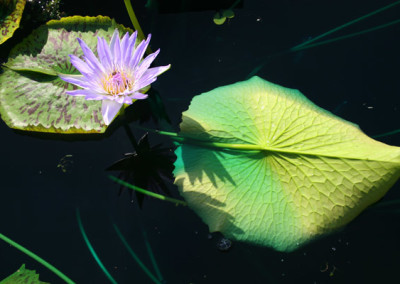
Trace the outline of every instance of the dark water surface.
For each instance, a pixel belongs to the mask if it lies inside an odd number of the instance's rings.
[[[236,243],[227,253],[217,250],[217,237],[209,238],[207,226],[187,207],[179,207],[157,200],[146,200],[141,211],[126,191],[118,197],[119,186],[110,181],[104,169],[128,152],[133,151],[123,127],[117,128],[114,132],[97,139],[78,139],[66,142],[62,137],[34,136],[12,130],[0,121],[0,171],[1,175],[0,224],[1,232],[41,256],[78,283],[109,283],[85,245],[77,224],[75,209],[79,208],[87,234],[102,261],[119,283],[152,283],[128,253],[115,233],[112,224],[116,223],[132,247],[145,264],[152,267],[142,232],[146,232],[162,274],[168,283],[397,283],[400,262],[400,207],[392,206],[385,210],[368,209],[341,231],[291,253],[279,253],[269,249]],[[377,1],[345,0],[333,1],[269,1],[243,0],[243,8],[235,9],[235,17],[221,26],[213,24],[214,10],[161,13],[143,8],[147,1],[134,1],[133,5],[144,32],[153,34],[151,45],[153,49],[162,48],[155,65],[172,64],[172,68],[160,77],[154,85],[164,99],[168,113],[177,129],[182,111],[186,109],[193,96],[220,86],[243,80],[270,55],[287,49],[328,30],[393,2],[385,0]],[[283,86],[298,89],[316,104],[348,120],[358,124],[365,133],[371,136],[400,128],[400,24],[385,29],[331,44],[273,58],[257,73],[260,77]],[[63,283],[60,279],[38,263],[3,242],[0,242],[0,280],[13,272],[23,263],[40,273],[42,282]],[[68,1],[64,8],[69,15],[108,15],[126,26],[131,26],[122,1],[111,1],[106,5],[91,1]],[[334,37],[366,29],[397,19],[400,12],[400,5],[337,33]],[[397,182],[385,197],[384,201],[400,199],[400,186]],[[400,134],[378,139],[388,144],[400,146]],[[165,139],[150,135],[151,144]],[[134,134],[139,138],[144,132],[135,129]]]

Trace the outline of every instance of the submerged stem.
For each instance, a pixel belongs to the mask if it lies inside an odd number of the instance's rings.
[[[121,240],[123,243],[125,247],[137,263],[141,268],[153,282],[157,284],[161,284],[161,283],[150,271],[143,263],[136,254],[133,250],[129,245],[127,241],[120,231],[118,227],[114,224],[113,225],[115,230],[118,236]]]
[[[112,180],[118,183],[131,189],[139,192],[146,195],[165,201],[168,201],[174,203],[178,205],[178,204],[186,206],[187,204],[186,202],[173,198],[172,198],[159,194],[149,191],[133,185],[129,183],[117,178],[117,177],[111,175],[107,176]]]
[[[4,235],[0,233],[0,239],[1,239],[22,252],[35,260],[41,264],[54,273],[67,283],[70,284],[75,284],[75,282],[73,281],[56,268],[52,265],[43,259],[27,249],[10,239]]]
[[[400,1],[397,1],[393,3],[362,16],[337,27],[326,32],[307,41],[295,46],[290,49],[293,50],[298,50],[307,45],[337,31],[344,28],[349,26],[355,23],[363,20],[369,17],[384,11],[396,5],[400,4]]]
[[[385,28],[395,24],[400,23],[400,19],[384,24],[368,29],[357,32],[350,34],[319,42],[313,43],[314,42],[333,33],[337,31],[369,17],[379,13],[392,7],[396,5],[400,4],[400,0],[367,14],[349,22],[339,26],[326,32],[307,41],[288,49],[269,56],[263,59],[260,65],[251,71],[247,77],[247,79],[255,75],[266,65],[268,61],[274,57],[301,50],[331,43],[337,41],[349,38],[370,32]]]
[[[116,284],[117,284],[116,280],[114,279],[105,267],[99,258],[97,254],[91,244],[89,240],[83,227],[83,226],[80,215],[79,209],[77,207],[76,211],[76,215],[78,222],[79,228],[86,244],[90,252],[91,253],[95,260],[111,283]]]
[[[378,138],[392,135],[400,133],[400,129],[399,129],[392,131],[376,135],[370,137],[374,138]]]
[[[142,228],[142,232],[144,239],[147,251],[151,261],[154,269],[155,269],[158,279],[160,279],[162,282],[163,280],[163,278],[160,270],[157,264],[153,253],[149,242],[147,238],[147,234]]]
[[[357,32],[342,36],[327,40],[326,40],[312,44],[308,44],[305,46],[299,46],[291,48],[290,51],[294,52],[295,51],[311,48],[317,46],[322,45],[341,40],[353,37],[377,30],[382,29],[395,24],[400,23],[400,19],[398,19],[391,22],[384,24],[368,29]]]

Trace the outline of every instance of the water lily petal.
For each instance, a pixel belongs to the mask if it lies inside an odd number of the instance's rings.
[[[168,65],[166,66],[161,66],[148,69],[145,72],[135,86],[135,90],[139,90],[149,85],[155,81],[156,81],[157,77],[158,76],[168,70],[171,66],[172,65]]]
[[[131,99],[136,99],[138,100],[145,99],[149,96],[148,95],[137,92],[136,91],[133,95],[129,96]]]
[[[112,61],[114,65],[118,65],[120,56],[120,44],[119,33],[118,29],[115,29],[110,44],[110,48],[112,59]]]
[[[74,75],[60,74],[59,77],[63,80],[67,82],[78,86],[87,89],[91,89],[97,92],[103,93],[102,92],[104,91],[100,84],[99,83],[97,78],[91,74],[86,74],[85,76],[79,75]]]
[[[72,54],[70,56],[69,54],[71,64],[82,74],[86,77],[90,77],[93,72],[93,70],[82,60],[78,57]]]
[[[113,100],[103,100],[102,105],[102,112],[103,120],[106,125],[109,125],[115,117],[123,105],[123,103],[120,103]]]
[[[108,45],[106,41],[102,38],[98,37],[98,42],[97,47],[98,55],[102,65],[103,65],[106,70],[110,70],[112,66],[111,53]]]
[[[160,49],[157,50],[157,51],[149,55],[141,62],[136,71],[135,76],[136,80],[140,79],[141,77],[150,66],[151,64],[155,59],[159,53],[160,51]]]
[[[130,60],[129,65],[129,66],[131,70],[135,70],[138,64],[141,60],[146,50],[148,45],[151,38],[151,35],[149,34],[147,39],[146,41],[142,41],[138,46]]]
[[[120,58],[119,66],[123,66],[125,55],[127,51],[127,49],[129,45],[129,33],[127,32],[123,37],[121,41],[121,45],[120,50],[121,51]]]
[[[81,47],[84,54],[87,65],[91,67],[93,71],[105,72],[104,71],[104,70],[97,58],[92,51],[86,44],[84,41],[78,38],[78,41]]]
[[[123,60],[125,63],[126,64],[130,59],[132,55],[134,50],[137,37],[137,31],[136,31],[130,36],[129,41],[129,43],[125,51],[124,57]]]
[[[108,99],[109,96],[104,94],[98,93],[91,90],[85,89],[78,89],[76,90],[66,91],[67,94],[73,96],[85,96],[85,99],[88,100],[103,100]]]
[[[60,78],[64,81],[78,86],[83,88],[87,88],[88,87],[88,83],[85,79],[84,76],[80,75],[59,75]]]

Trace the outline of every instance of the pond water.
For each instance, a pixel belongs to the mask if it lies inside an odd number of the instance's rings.
[[[395,205],[367,210],[339,232],[313,242],[291,253],[281,253],[273,250],[236,242],[220,241],[222,236],[209,234],[208,228],[191,209],[154,199],[145,199],[141,210],[126,190],[119,196],[119,186],[108,178],[107,167],[133,150],[124,128],[116,127],[105,135],[78,137],[53,136],[14,131],[0,121],[0,171],[1,175],[0,226],[2,233],[31,250],[55,266],[77,283],[109,283],[84,243],[75,213],[78,207],[87,234],[99,257],[118,283],[153,283],[131,257],[115,232],[113,224],[117,225],[139,258],[154,271],[145,242],[149,243],[165,283],[393,283],[398,277],[400,242],[400,211]],[[367,135],[372,136],[400,128],[400,71],[400,24],[347,39],[267,59],[269,55],[279,53],[333,28],[393,2],[385,0],[379,1],[344,0],[332,1],[301,0],[272,1],[244,0],[234,11],[235,17],[218,26],[212,21],[216,10],[206,0],[196,12],[172,3],[170,11],[145,8],[146,1],[133,1],[133,7],[144,32],[152,34],[152,50],[161,49],[155,65],[173,65],[153,86],[160,94],[176,131],[183,111],[187,109],[192,97],[220,86],[244,80],[257,68],[259,77],[286,87],[297,89],[319,106],[357,124]],[[60,7],[68,15],[107,15],[126,26],[132,26],[122,0],[101,4],[90,1],[69,1]],[[13,273],[22,263],[38,272],[43,282],[62,283],[60,279],[41,265],[4,242],[0,242],[0,280]],[[338,32],[332,38],[371,28],[398,19],[400,5]],[[397,182],[384,198],[383,202],[400,199],[400,186]],[[387,144],[400,146],[400,134],[376,138]],[[167,138],[150,133],[150,143],[172,145]],[[131,129],[138,140],[145,132],[132,125]],[[176,188],[171,184],[173,195],[179,198]]]

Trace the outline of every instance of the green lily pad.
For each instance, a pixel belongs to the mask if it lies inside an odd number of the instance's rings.
[[[223,10],[220,12],[216,12],[214,15],[213,20],[216,25],[221,25],[225,22],[227,18],[233,18],[235,14],[234,13],[232,9],[225,9],[227,10]]]
[[[254,76],[250,80],[218,88],[193,98],[189,110],[183,113],[180,136],[183,140],[182,144],[176,151],[177,159],[174,172],[180,192],[189,205],[209,227],[211,232],[219,231],[231,239],[274,248],[280,251],[291,251],[314,239],[343,227],[367,207],[380,199],[400,176],[400,147],[389,146],[368,137],[356,125],[342,119],[315,105],[298,91],[273,84]]]
[[[75,89],[76,87],[59,79],[58,74],[80,74],[71,64],[68,55],[73,54],[79,56],[83,55],[77,40],[79,36],[91,49],[96,50],[98,36],[103,37],[109,40],[116,27],[123,33],[133,31],[125,28],[109,18],[104,16],[92,17],[74,16],[50,21],[33,32],[11,51],[4,73],[0,75],[0,115],[9,127],[22,130],[45,132],[68,133],[102,133],[107,129],[103,122],[101,111],[101,101],[88,101],[81,97],[68,96],[65,91]]]
[[[217,14],[214,14],[213,20],[216,25],[221,25],[226,21],[226,17],[224,16],[219,12],[215,13]]]
[[[0,284],[50,284],[47,282],[43,282],[39,280],[39,275],[38,273],[37,275],[35,270],[29,270],[25,268],[25,264],[23,264],[17,271],[8,277],[1,281],[0,280]]]
[[[18,29],[23,12],[27,0],[2,0],[0,4],[0,44],[4,43],[8,39],[13,35],[16,29]]]

